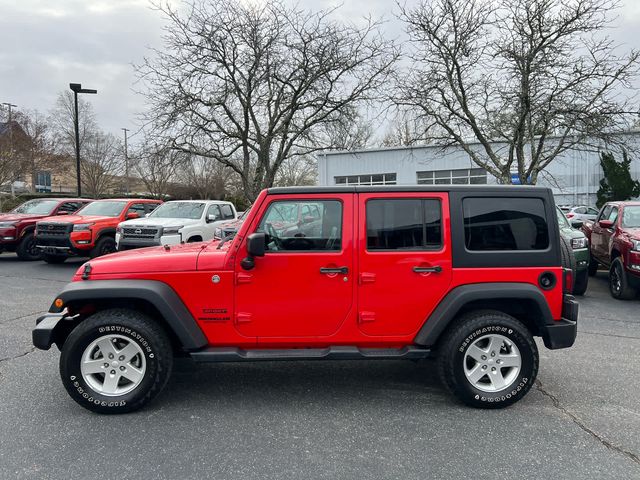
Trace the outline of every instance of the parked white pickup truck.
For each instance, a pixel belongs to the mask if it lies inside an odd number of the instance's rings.
[[[172,201],[162,204],[145,218],[125,221],[119,224],[116,231],[116,241],[118,250],[124,250],[142,247],[165,245],[173,245],[192,242],[206,241],[214,238],[214,234],[217,226],[226,221],[236,219],[238,215],[234,205],[230,202],[207,200],[191,200],[187,201]]]

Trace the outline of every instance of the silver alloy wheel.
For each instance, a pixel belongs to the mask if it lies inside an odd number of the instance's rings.
[[[521,356],[518,348],[511,340],[504,336],[496,334],[487,334],[474,341],[465,352],[463,362],[464,372],[467,379],[473,386],[479,390],[492,393],[501,391],[510,387],[518,377],[521,369]]]
[[[136,342],[129,338],[121,335],[112,334],[100,337],[92,342],[85,350],[81,358],[81,371],[84,381],[96,392],[106,396],[121,396],[134,390],[143,380],[146,369],[146,360],[142,349]]]

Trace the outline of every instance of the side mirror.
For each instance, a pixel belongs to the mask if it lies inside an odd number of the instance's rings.
[[[150,217],[150,213],[146,213],[145,216],[145,218],[149,218]]]
[[[126,218],[127,220],[131,219],[135,219],[139,218],[139,214],[134,212],[130,212],[126,214]]]
[[[571,221],[571,226],[576,229],[582,228],[583,222],[582,220],[573,220],[575,221]]]
[[[247,237],[247,250],[248,254],[252,257],[260,257],[264,256],[265,252],[265,233],[253,233]]]
[[[600,227],[603,228],[609,229],[613,227],[613,221],[609,220],[601,220],[598,222]]]
[[[207,223],[211,223],[217,221],[218,219],[217,215],[213,214],[209,214],[207,217]]]

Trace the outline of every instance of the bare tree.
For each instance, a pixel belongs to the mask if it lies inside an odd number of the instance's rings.
[[[356,109],[347,107],[343,109],[339,118],[325,125],[326,145],[327,149],[348,150],[360,149],[365,148],[372,143],[374,131],[372,122],[363,117]]]
[[[121,155],[121,147],[119,141],[111,134],[106,134],[99,132],[93,132],[90,137],[85,137],[82,150],[83,155],[81,163],[81,168],[83,188],[86,193],[93,198],[97,198],[109,192],[116,184],[116,175],[122,174],[123,159]]]
[[[408,146],[427,143],[427,128],[422,118],[414,116],[411,111],[399,111],[386,131],[380,144],[385,147]]]
[[[75,136],[74,121],[75,113],[74,96],[72,92],[68,91],[63,91],[59,94],[54,106],[49,115],[49,122],[58,140],[57,145],[59,152],[69,155],[75,155]],[[92,106],[89,102],[79,96],[78,103],[79,130],[80,150],[82,154],[85,142],[92,138],[98,130]]]
[[[278,172],[276,179],[274,183],[278,186],[295,186],[314,185],[317,181],[317,162],[310,156],[298,156],[287,159],[283,162],[282,166]]]
[[[131,157],[135,163],[134,169],[137,172],[149,193],[155,197],[161,198],[169,194],[173,184],[177,182],[178,178],[178,174],[188,160],[190,156],[183,152],[164,146],[155,144],[150,141],[145,141],[138,151]]]
[[[232,170],[218,162],[206,157],[192,156],[180,164],[177,174],[178,179],[192,191],[198,198],[205,199],[223,199],[227,191],[230,181],[230,177],[236,174]]]
[[[23,152],[25,161],[24,170],[29,175],[32,186],[32,190],[34,193],[37,183],[37,175],[39,171],[56,169],[60,163],[60,157],[55,154],[55,141],[49,119],[40,112],[36,110],[17,112],[17,118],[28,138],[28,141]]]
[[[398,104],[414,109],[427,123],[431,137],[443,145],[456,145],[463,149],[476,164],[484,168],[504,183],[511,183],[511,171],[517,171],[521,183],[536,183],[538,174],[563,152],[594,137],[611,142],[611,134],[629,127],[632,98],[623,99],[638,71],[639,52],[631,51],[618,56],[616,47],[603,31],[610,26],[610,14],[620,3],[616,0],[423,0],[416,8],[403,10],[402,15],[414,45],[411,56],[414,69],[398,77]]]
[[[399,55],[395,45],[382,37],[378,23],[371,21],[360,27],[331,20],[332,11],[308,12],[286,6],[277,0],[267,0],[261,3],[231,2],[224,0],[193,0],[184,14],[174,11],[168,3],[160,8],[169,22],[165,32],[165,47],[139,67],[139,75],[148,88],[148,99],[151,106],[148,117],[155,127],[171,139],[172,147],[191,154],[211,158],[230,168],[240,177],[246,198],[253,201],[261,189],[272,185],[284,161],[292,157],[305,155],[326,147],[325,125],[340,121],[344,110],[379,97],[379,89],[386,85],[390,69]]]

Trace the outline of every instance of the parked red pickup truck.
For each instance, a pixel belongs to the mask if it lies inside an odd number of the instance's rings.
[[[0,252],[5,251],[15,252],[20,260],[34,261],[41,258],[41,252],[35,247],[34,232],[37,221],[45,217],[56,215],[60,216],[72,214],[92,201],[87,199],[61,198],[47,198],[45,199],[35,199],[25,202],[8,213],[0,214]]]
[[[83,208],[74,215],[70,216],[56,216],[45,218],[37,223],[36,234],[36,247],[42,251],[43,259],[48,263],[62,263],[70,256],[89,257],[93,258],[116,251],[115,233],[117,225],[125,220],[143,217],[154,210],[162,202],[158,200],[134,199],[110,199],[95,201]]]
[[[417,359],[437,355],[437,368],[445,385],[467,405],[484,408],[502,408],[522,398],[535,382],[540,358],[534,336],[540,336],[548,349],[569,348],[576,338],[578,305],[571,293],[571,269],[563,268],[562,247],[552,191],[536,187],[437,185],[431,186],[366,187],[362,186],[272,188],[261,193],[235,236],[218,241],[151,248],[118,253],[86,262],[53,302],[49,314],[39,318],[33,334],[34,346],[47,350],[54,342],[62,351],[59,364],[62,381],[72,398],[88,409],[104,413],[121,413],[141,408],[161,391],[170,376],[174,355],[187,355],[199,362],[298,360]],[[284,211],[314,213],[296,216],[297,224],[278,229]]]
[[[625,202],[608,202],[601,209],[595,221],[585,221],[582,228],[589,241],[591,254],[590,265],[590,274],[595,276],[599,263],[609,269],[609,282],[610,292],[613,297],[619,299],[630,299],[635,297],[640,286],[640,201],[627,201]]]

